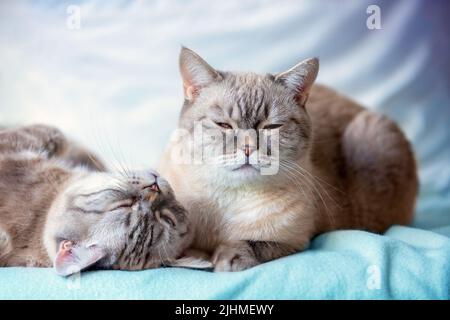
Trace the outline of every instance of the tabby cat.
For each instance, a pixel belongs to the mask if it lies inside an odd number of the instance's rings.
[[[0,266],[12,266],[55,267],[58,274],[65,276],[90,267],[135,270],[157,267],[162,265],[195,266],[196,261],[187,257],[177,260],[192,240],[192,234],[185,209],[177,202],[169,184],[156,173],[151,171],[116,174],[100,171],[104,166],[90,153],[68,141],[61,132],[53,127],[35,125],[20,128],[0,130]]]

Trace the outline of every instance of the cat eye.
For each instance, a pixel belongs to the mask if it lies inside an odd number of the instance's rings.
[[[221,122],[215,122],[217,125],[225,129],[232,129],[232,126],[230,124]]]
[[[109,211],[114,211],[119,209],[130,208],[133,203],[133,201],[131,200],[128,200],[121,202],[112,209]]]
[[[176,219],[172,214],[170,215],[164,214],[160,217],[165,221],[173,228],[177,227],[176,226]]]
[[[172,227],[176,227],[177,223],[177,220],[174,214],[168,210],[163,210],[162,212],[158,211],[155,212],[155,216],[157,221],[161,222],[162,220],[164,221]]]
[[[263,129],[268,129],[268,130],[272,129],[276,129],[281,127],[283,125],[281,124],[271,124],[264,126]]]

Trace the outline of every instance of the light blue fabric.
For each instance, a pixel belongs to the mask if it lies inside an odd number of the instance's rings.
[[[215,273],[203,271],[170,268],[131,272],[117,271],[98,271],[82,273],[80,278],[61,278],[50,269],[7,268],[0,271],[0,299],[201,299],[450,299],[450,238],[433,232],[404,227],[394,226],[383,236],[360,231],[337,231],[322,235],[315,239],[310,250],[261,265],[243,272],[231,273]]]

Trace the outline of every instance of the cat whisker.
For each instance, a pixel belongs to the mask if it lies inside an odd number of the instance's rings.
[[[323,204],[323,206],[325,210],[325,212],[330,220],[330,222],[334,224],[334,217],[332,216],[330,208],[327,205],[325,200],[322,195],[322,194],[314,182],[315,181],[311,181],[311,178],[307,176],[302,172],[298,170],[293,166],[292,167],[292,162],[287,161],[283,161],[285,165],[289,167],[290,169],[294,171],[303,178],[305,179],[304,182],[308,184],[313,189],[320,199],[320,200]],[[328,197],[333,200],[335,200],[330,197],[328,194]]]
[[[231,154],[233,155],[221,155],[213,157],[207,158],[208,163],[215,164],[213,165],[223,166],[236,164],[236,162],[237,158],[235,154]]]
[[[297,168],[306,174],[314,181],[315,181],[317,186],[322,189],[322,190],[325,194],[334,204],[336,206],[342,210],[342,206],[337,202],[335,198],[334,198],[329,194],[327,190],[321,183],[325,183],[336,191],[340,192],[341,194],[345,194],[343,191],[335,187],[323,180],[318,177],[315,176],[307,170],[302,167],[298,164],[297,163],[293,163]]]
[[[130,171],[121,163],[123,162],[119,160],[117,153],[112,146],[109,139],[104,137],[106,137],[109,135],[102,135],[104,141],[107,147],[115,160],[113,161],[108,162],[108,164],[113,166],[114,171],[121,175],[124,179],[128,179],[130,176]],[[98,135],[94,134],[93,133],[95,141],[98,146],[98,148],[101,152],[105,154],[107,150],[106,151],[104,147],[103,149],[104,144],[100,143],[100,140]],[[99,126],[93,126],[93,128],[97,128]]]
[[[306,197],[308,197],[306,193],[307,190],[309,197],[314,198],[313,197],[312,192],[309,187],[310,186],[305,186],[304,184],[299,181],[295,173],[293,173],[291,169],[287,168],[284,164],[281,165],[284,170],[280,171],[280,172],[288,178],[295,186],[299,187],[301,193]],[[315,205],[315,204],[315,201],[307,202],[309,204],[311,203]],[[305,192],[305,187],[307,187],[307,188]]]
[[[334,186],[317,176],[315,176],[310,172],[306,169],[299,165],[298,163],[292,162],[292,164],[293,164],[301,170],[310,176],[314,179],[319,181],[320,182],[321,182],[332,188],[336,191],[342,193],[340,194],[345,194],[345,192],[338,188]]]

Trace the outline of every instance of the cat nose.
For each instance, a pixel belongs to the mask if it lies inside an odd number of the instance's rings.
[[[152,177],[153,183],[150,184],[150,186],[146,186],[142,189],[148,188],[152,191],[156,192],[160,192],[160,188],[158,184],[158,177],[159,177],[158,173],[154,171],[151,171],[149,172]]]
[[[253,152],[255,149],[248,145],[245,145],[244,149],[244,153],[246,157],[249,157]]]
[[[160,192],[160,189],[156,181],[155,184],[154,182],[151,186],[150,184],[150,190],[154,191],[155,192]]]
[[[160,195],[161,194],[161,190],[155,178],[155,182],[150,185],[145,186],[143,187],[140,195],[140,199],[143,200],[152,202],[156,200]]]

